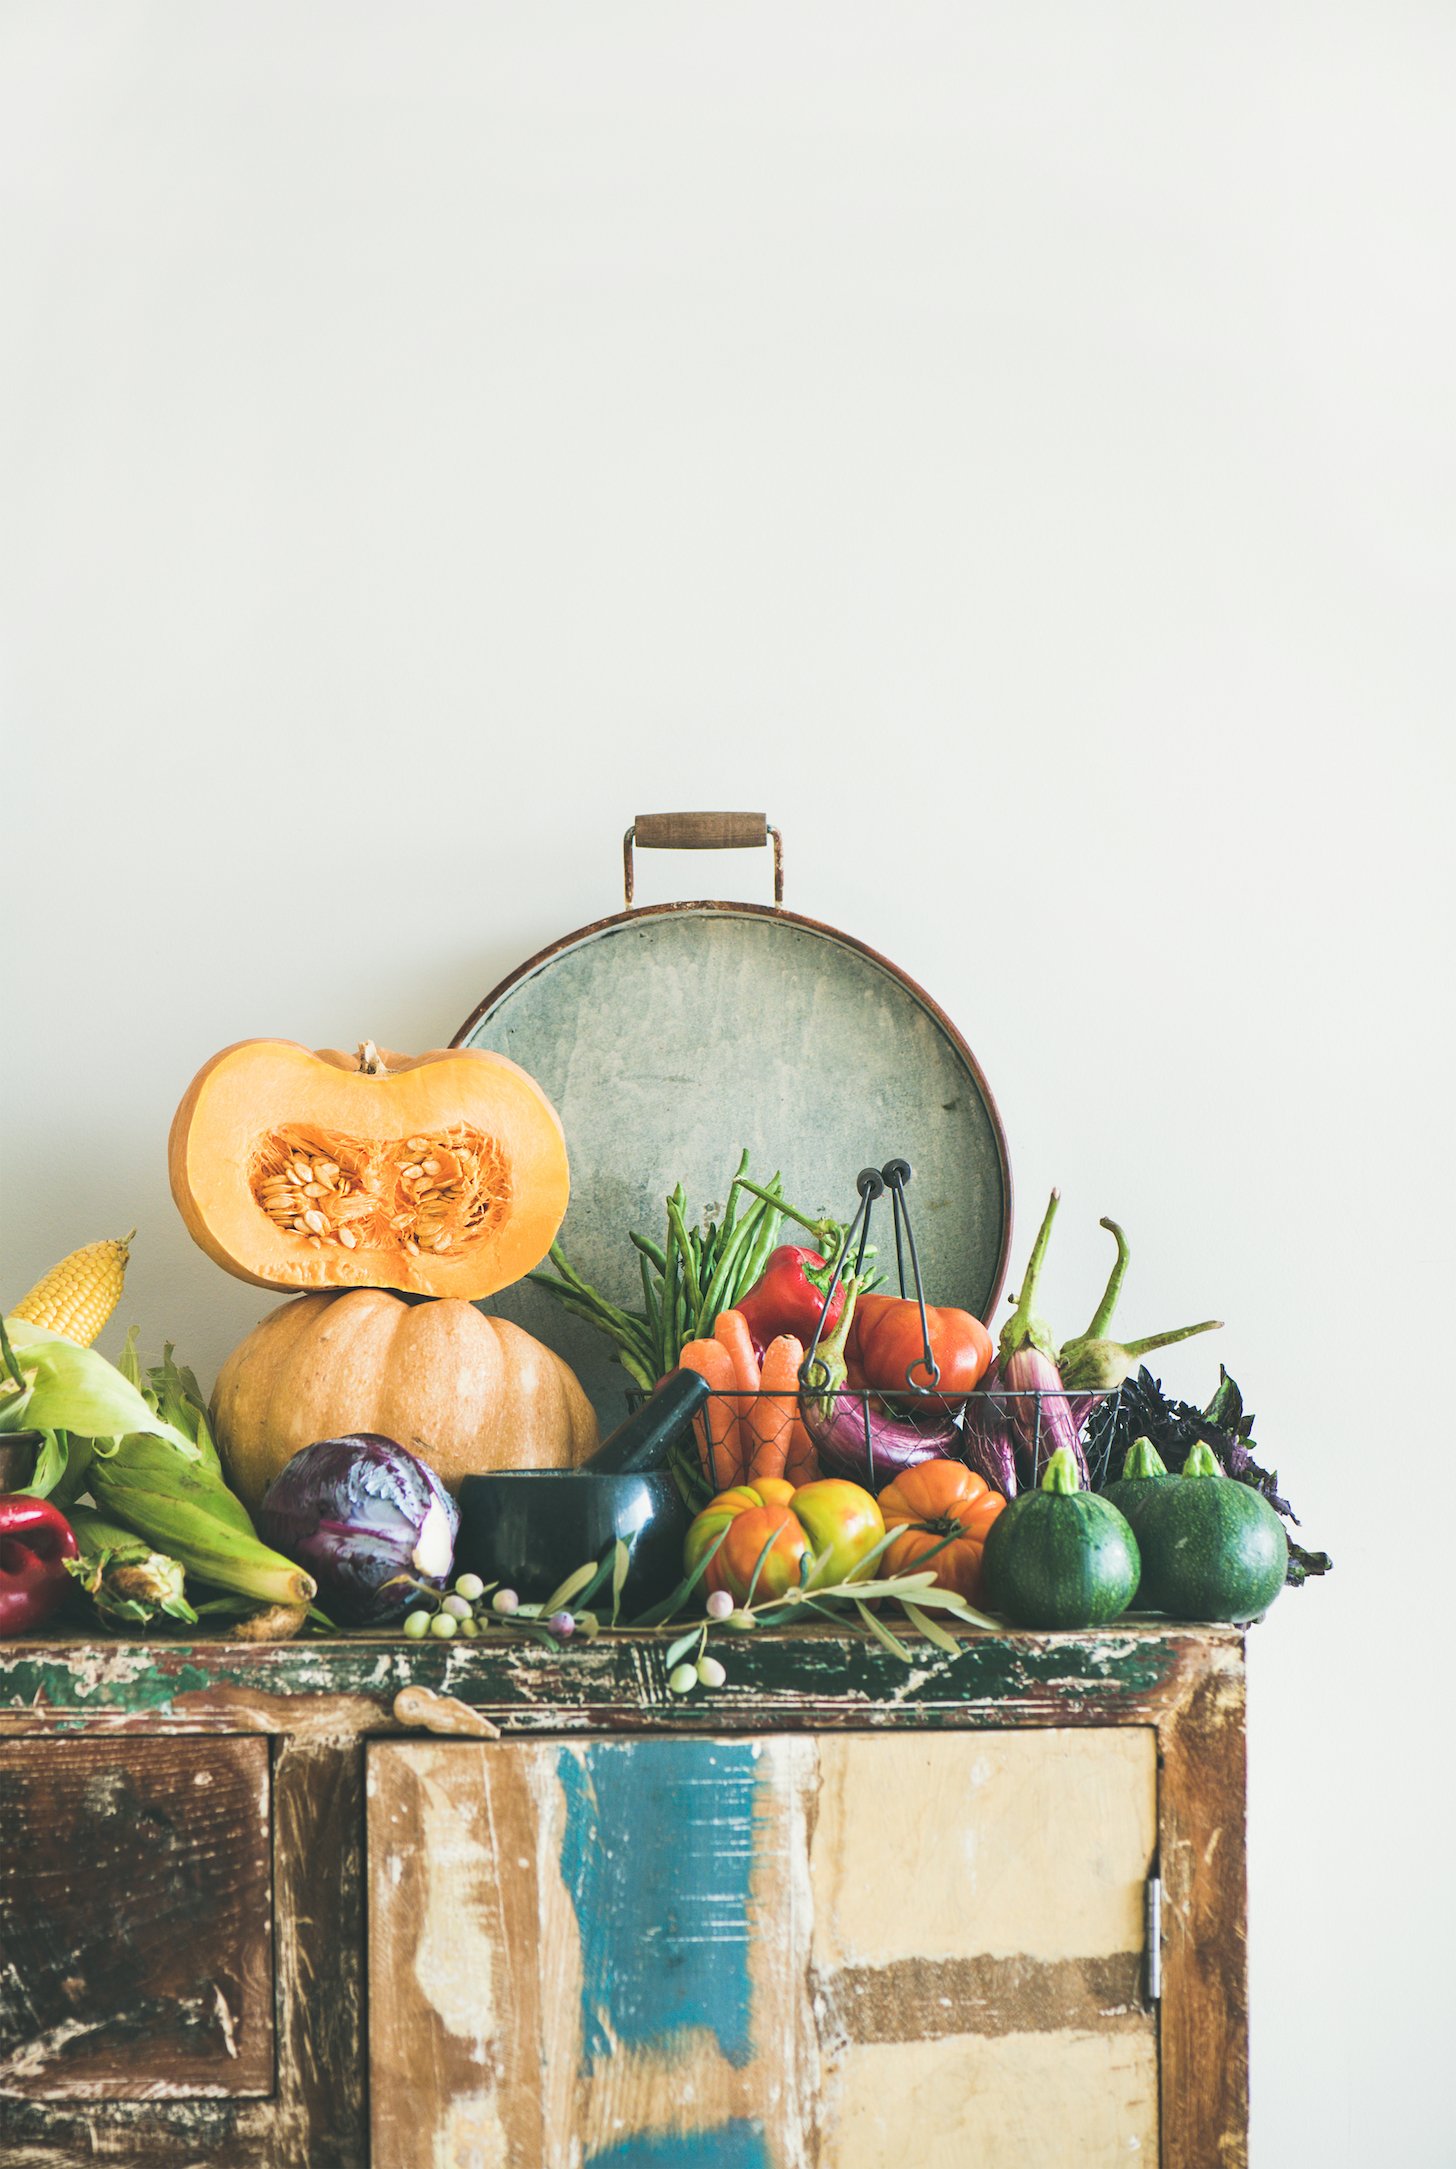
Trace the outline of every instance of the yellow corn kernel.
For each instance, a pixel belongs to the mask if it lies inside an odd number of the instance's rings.
[[[86,1347],[95,1340],[120,1301],[133,1230],[125,1238],[98,1241],[78,1249],[53,1266],[13,1309],[13,1315],[47,1331],[57,1332]]]

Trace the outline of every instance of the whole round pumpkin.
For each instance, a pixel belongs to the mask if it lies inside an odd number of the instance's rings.
[[[1137,1539],[1123,1515],[1105,1497],[1082,1490],[1071,1450],[1063,1446],[1051,1456],[1040,1488],[1020,1494],[993,1523],[986,1539],[982,1586],[985,1605],[1020,1627],[1054,1629],[1078,1629],[1104,1623],[1127,1609],[1138,1587],[1141,1564]]]
[[[1159,1502],[1180,1479],[1170,1474],[1152,1442],[1145,1437],[1138,1437],[1128,1449],[1120,1477],[1106,1486],[1100,1495],[1109,1500],[1123,1515],[1139,1541],[1141,1577],[1133,1603],[1143,1602],[1148,1563],[1145,1540],[1151,1517],[1156,1514]]]
[[[878,1497],[887,1535],[895,1537],[879,1565],[885,1576],[931,1569],[939,1586],[953,1590],[974,1603],[980,1592],[983,1552],[989,1530],[1008,1504],[981,1476],[959,1461],[933,1458],[903,1471]]]
[[[1288,1541],[1277,1513],[1256,1490],[1226,1475],[1206,1443],[1200,1442],[1191,1450],[1181,1474],[1159,1485],[1156,1498],[1142,1515],[1139,1532],[1143,1561],[1140,1601],[1177,1619],[1241,1623],[1267,1610],[1286,1584]]]
[[[296,1452],[318,1440],[364,1431],[392,1438],[428,1462],[453,1494],[465,1475],[499,1469],[570,1468],[583,1462],[599,1443],[595,1414],[572,1370],[554,1353],[508,1320],[487,1316],[465,1300],[441,1299],[411,1303],[385,1290],[303,1295],[274,1309],[223,1363],[212,1398],[211,1421],[229,1480],[251,1510],[257,1508],[269,1484]]]

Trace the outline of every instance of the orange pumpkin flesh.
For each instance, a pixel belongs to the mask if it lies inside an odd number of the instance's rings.
[[[275,1288],[384,1288],[473,1301],[515,1282],[545,1257],[567,1208],[570,1178],[563,1134],[554,1108],[534,1080],[508,1058],[482,1050],[449,1048],[414,1057],[313,1053],[293,1042],[255,1039],[221,1051],[196,1076],[175,1116],[168,1147],[172,1192],[190,1232],[211,1258],[242,1279]]]
[[[268,1485],[296,1451],[320,1439],[364,1431],[388,1436],[429,1462],[453,1493],[464,1475],[504,1468],[566,1468],[581,1464],[599,1443],[595,1415],[573,1372],[560,1358],[508,1320],[488,1317],[467,1303],[450,1299],[412,1304],[382,1289],[306,1295],[280,1305],[225,1359],[210,1409],[218,1448],[230,1481],[251,1510],[257,1508]]]

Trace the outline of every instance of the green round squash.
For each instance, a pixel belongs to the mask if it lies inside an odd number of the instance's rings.
[[[1181,1475],[1151,1498],[1139,1515],[1143,1563],[1141,1601],[1177,1619],[1238,1623],[1266,1610],[1284,1587],[1288,1560],[1288,1542],[1279,1516],[1258,1492],[1224,1473],[1210,1449],[1201,1442],[1192,1449]]]
[[[1143,1559],[1143,1582],[1146,1578],[1144,1531],[1160,1497],[1180,1479],[1170,1474],[1152,1442],[1141,1436],[1128,1448],[1120,1478],[1104,1487],[1101,1496],[1111,1501],[1125,1517],[1138,1540]],[[1145,1598],[1141,1582],[1133,1603]]]
[[[1107,1498],[1081,1489],[1071,1452],[1063,1447],[1053,1454],[1039,1488],[1016,1497],[991,1525],[983,1555],[982,1599],[988,1609],[1023,1627],[1075,1629],[1104,1623],[1126,1610],[1138,1585],[1140,1569],[1138,1543],[1125,1517]]]

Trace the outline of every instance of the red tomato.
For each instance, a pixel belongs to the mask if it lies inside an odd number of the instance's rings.
[[[978,1474],[955,1460],[935,1459],[918,1464],[897,1477],[879,1497],[887,1533],[895,1537],[881,1561],[885,1575],[917,1571],[922,1565],[934,1572],[937,1584],[956,1591],[972,1603],[978,1599],[985,1536],[1008,1502]]]
[[[860,1296],[853,1322],[853,1345],[859,1368],[870,1387],[887,1394],[932,1387],[924,1356],[925,1339],[918,1302],[871,1293]],[[984,1323],[960,1309],[926,1307],[931,1352],[940,1374],[934,1383],[938,1395],[957,1399],[971,1392],[991,1365],[995,1346]]]

